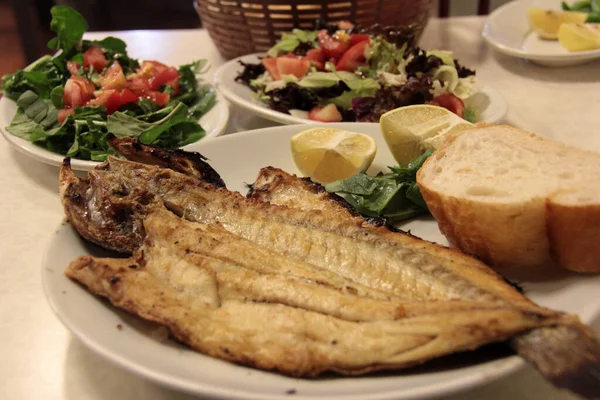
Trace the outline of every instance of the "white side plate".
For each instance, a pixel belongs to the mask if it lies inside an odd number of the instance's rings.
[[[578,52],[570,52],[563,48],[558,41],[541,40],[534,32],[530,31],[526,17],[526,9],[532,7],[539,7],[548,9],[561,10],[561,0],[517,0],[501,6],[489,15],[485,23],[482,34],[489,44],[497,50],[505,54],[530,60],[541,65],[556,67],[562,67],[580,64],[600,58],[600,49]]]
[[[299,116],[295,116],[270,109],[267,105],[260,102],[253,98],[253,91],[245,85],[235,81],[236,76],[241,72],[243,68],[238,61],[249,63],[255,63],[259,61],[259,56],[263,56],[263,53],[257,53],[236,58],[221,66],[215,73],[215,82],[218,89],[228,101],[235,105],[266,119],[284,124],[315,124],[316,122]],[[492,88],[485,86],[480,92],[476,94],[473,105],[477,106],[480,114],[480,120],[490,123],[500,123],[505,116],[508,110],[507,103],[500,93]]]
[[[55,153],[21,138],[11,135],[6,129],[12,120],[17,110],[17,106],[15,102],[3,96],[0,100],[0,131],[6,140],[15,148],[26,155],[38,161],[51,165],[60,166],[65,156],[60,154]],[[223,133],[227,126],[229,115],[229,111],[228,104],[221,95],[217,92],[217,102],[212,109],[201,118],[199,122],[206,132],[206,136],[199,141],[188,145],[183,148],[189,151],[196,151],[196,147],[198,143],[209,138],[216,137]],[[100,162],[71,159],[71,166],[74,170],[85,171],[94,168]]]
[[[41,272],[44,289],[50,304],[60,319],[77,337],[94,351],[121,366],[142,376],[162,384],[203,396],[234,399],[278,400],[282,399],[313,400],[319,399],[346,400],[419,399],[445,395],[489,382],[513,371],[525,363],[516,356],[491,356],[481,350],[427,363],[424,367],[410,370],[375,374],[359,377],[346,377],[327,375],[318,379],[296,379],[239,366],[202,355],[170,341],[161,343],[153,339],[154,326],[111,306],[68,279],[63,273],[67,265],[78,256],[88,254],[100,256],[104,254],[100,249],[82,240],[69,224],[62,224],[53,232],[44,258]],[[246,193],[246,183],[253,183],[260,167],[271,165],[298,174],[289,153],[289,139],[307,126],[297,125],[268,128],[226,136],[199,143],[198,150],[210,159],[210,163],[221,175],[229,189]],[[597,294],[600,283],[600,276],[585,276],[566,273],[560,277],[544,277],[539,281],[522,284],[527,295],[541,305],[577,314],[587,323],[600,312],[600,298]],[[327,124],[327,126],[365,133],[373,137],[378,145],[378,152],[369,173],[375,173],[395,163],[379,131],[378,124],[360,123]],[[413,220],[400,226],[423,238],[443,244],[447,244],[431,217]],[[286,394],[293,389],[295,395]]]

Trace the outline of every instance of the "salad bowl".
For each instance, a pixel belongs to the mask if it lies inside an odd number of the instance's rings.
[[[255,93],[247,86],[236,81],[236,77],[242,72],[244,66],[240,63],[254,63],[259,62],[260,58],[265,56],[265,53],[256,53],[236,58],[221,66],[215,73],[215,84],[221,94],[233,105],[265,119],[283,124],[313,124],[317,122],[307,118],[307,113],[295,111],[289,114],[274,110],[256,98]],[[484,121],[490,123],[501,123],[508,111],[508,106],[502,94],[488,85],[482,87],[470,98],[466,100],[465,104],[478,109],[478,121]]]

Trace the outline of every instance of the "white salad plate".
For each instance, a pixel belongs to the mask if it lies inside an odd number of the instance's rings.
[[[482,35],[493,48],[505,54],[529,60],[541,65],[553,67],[562,67],[580,64],[600,58],[600,49],[577,52],[570,52],[562,47],[557,40],[541,40],[536,33],[530,30],[526,17],[526,10],[531,7],[538,7],[557,10],[562,10],[560,0],[518,0],[506,4],[498,8],[489,15],[483,27]]]
[[[254,98],[252,89],[234,80],[243,69],[239,61],[247,63],[256,63],[265,53],[255,53],[233,59],[220,67],[215,74],[215,83],[218,89],[228,101],[235,105],[269,120],[284,124],[313,124],[318,123],[303,116],[288,114],[271,109],[265,104]],[[490,123],[500,123],[508,112],[508,106],[502,95],[497,91],[490,87],[485,86],[465,102],[470,106],[474,106],[478,109],[480,120]]]
[[[17,110],[17,103],[5,97],[0,98],[0,131],[6,140],[17,150],[34,159],[50,165],[60,166],[66,156],[48,150],[29,141],[13,135],[8,132],[6,128],[11,122]],[[199,142],[214,137],[221,135],[226,129],[229,118],[229,108],[227,103],[221,95],[217,92],[217,102],[207,113],[200,118],[199,122],[206,133],[204,137],[199,141],[185,146],[184,149],[190,151],[196,151]],[[99,164],[99,162],[74,159],[71,159],[71,166],[74,170],[85,171],[93,168]]]
[[[157,340],[157,327],[113,307],[106,301],[92,295],[64,275],[64,270],[72,260],[81,255],[107,255],[101,249],[82,240],[69,224],[60,224],[53,233],[48,244],[41,269],[43,285],[49,303],[59,318],[74,335],[95,352],[122,367],[150,380],[180,390],[212,398],[269,400],[282,399],[312,400],[317,399],[343,400],[420,399],[448,394],[486,383],[512,372],[525,364],[519,357],[506,354],[490,356],[484,349],[430,362],[418,369],[374,374],[358,377],[346,377],[327,375],[318,379],[297,379],[240,366],[203,355],[169,340]],[[200,142],[197,148],[220,174],[230,189],[246,193],[246,183],[253,182],[260,168],[269,165],[294,173],[298,173],[290,155],[289,144],[290,137],[306,127],[301,125],[259,129]],[[579,276],[565,272],[561,277],[543,276],[540,281],[522,284],[525,293],[540,305],[577,314],[588,324],[600,313],[600,298],[596,295],[600,282],[600,276]],[[373,137],[378,145],[378,152],[368,173],[375,173],[395,163],[383,140],[377,123],[336,123],[327,126],[365,133]],[[447,245],[433,218],[420,218],[399,226],[423,238]]]

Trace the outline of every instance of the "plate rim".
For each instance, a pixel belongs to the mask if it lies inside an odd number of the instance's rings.
[[[41,265],[42,285],[45,296],[51,309],[70,332],[87,347],[104,358],[139,376],[144,377],[162,385],[194,394],[202,394],[219,398],[274,400],[289,399],[288,394],[252,393],[204,382],[190,382],[190,378],[179,378],[170,373],[158,371],[153,367],[139,364],[109,347],[97,343],[78,327],[78,323],[61,311],[57,301],[59,294],[51,286],[51,274],[63,274],[63,270],[51,272],[47,270],[50,262],[53,246],[58,237],[57,233],[73,228],[62,222],[53,230],[49,239],[46,243]],[[525,365],[525,361],[514,355],[500,359],[488,361],[486,365],[476,364],[480,369],[471,374],[467,373],[458,378],[413,388],[405,388],[376,393],[350,395],[341,394],[326,397],[338,400],[377,400],[401,398],[408,399],[420,399],[429,398],[443,394],[455,393],[493,381],[516,371]],[[306,125],[287,125],[244,131],[239,136],[267,135],[282,135],[281,130],[290,131],[297,129],[304,129]],[[311,400],[324,397],[317,394],[307,396],[297,392],[293,397],[302,400]],[[228,135],[215,140],[226,142],[238,140],[238,135]],[[357,123],[339,123],[335,125],[345,125]],[[199,353],[195,354],[202,357],[209,357]],[[379,126],[375,122],[368,125]],[[76,231],[71,234],[77,235]]]
[[[22,154],[45,164],[55,166],[61,166],[66,156],[52,152],[39,146],[31,148],[34,144],[11,134],[7,131],[5,126],[0,126],[0,133],[11,146]],[[223,134],[227,128],[230,115],[229,105],[220,92],[213,87],[215,92],[217,101],[211,109],[197,121],[202,125],[202,119],[211,112],[218,112],[217,124],[212,131],[196,142],[189,144],[181,148],[190,151],[194,151],[199,142],[217,137]],[[71,158],[71,166],[73,170],[80,171],[87,171],[99,165],[101,162]],[[10,102],[17,103],[5,96],[0,97],[0,110]]]
[[[274,110],[257,103],[245,99],[238,95],[232,90],[230,85],[240,83],[226,81],[223,76],[240,61],[247,58],[265,56],[264,52],[258,52],[237,57],[228,61],[222,65],[215,71],[214,80],[214,85],[223,95],[229,102],[250,112],[263,118],[280,123],[288,125],[298,124],[313,125],[319,122],[297,117]],[[505,119],[508,112],[508,104],[505,98],[500,92],[486,84],[478,92],[488,94],[498,100],[495,104],[502,111],[497,113],[499,116],[492,121],[485,121],[494,124],[500,123]]]
[[[492,19],[500,13],[512,8],[516,8],[520,6],[521,1],[517,0],[506,3],[492,11],[485,19],[481,34],[486,42],[494,48],[503,53],[515,57],[538,61],[554,61],[558,62],[562,61],[566,62],[570,61],[572,62],[592,60],[596,58],[600,58],[600,49],[591,50],[562,54],[551,54],[535,52],[529,52],[518,48],[505,45],[495,40],[494,36],[490,34],[490,27]]]

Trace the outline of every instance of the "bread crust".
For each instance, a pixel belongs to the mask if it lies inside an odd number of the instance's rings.
[[[581,204],[566,199],[563,194],[574,194],[567,189],[528,201],[496,203],[490,201],[473,199],[466,196],[449,196],[445,191],[427,183],[432,181],[428,175],[434,169],[445,150],[464,134],[473,134],[474,129],[448,138],[417,173],[417,182],[423,197],[442,232],[450,243],[466,253],[476,257],[495,267],[560,267],[578,272],[595,273],[600,272],[600,204],[593,203]],[[512,132],[540,142],[547,140],[529,133],[510,128]]]
[[[547,205],[548,215],[548,234],[551,244],[551,255],[558,265],[573,271],[588,273],[600,272],[600,204],[586,205],[567,205],[549,201]]]

